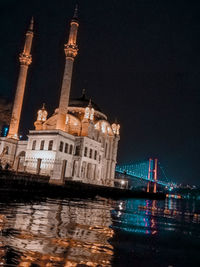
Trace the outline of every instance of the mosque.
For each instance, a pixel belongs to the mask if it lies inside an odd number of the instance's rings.
[[[5,167],[9,165],[12,170],[49,176],[52,183],[62,184],[67,180],[75,180],[93,184],[114,186],[115,170],[118,146],[120,125],[116,123],[110,124],[106,116],[93,101],[87,99],[84,90],[81,97],[76,99],[70,99],[70,93],[73,68],[73,63],[78,52],[77,40],[77,36],[79,24],[77,6],[70,24],[70,29],[68,41],[64,46],[65,58],[65,66],[58,108],[56,108],[54,113],[49,117],[44,105],[37,113],[37,119],[34,123],[35,130],[30,130],[26,141],[19,139],[18,131],[28,71],[29,66],[32,62],[31,49],[34,32],[34,22],[32,18],[28,31],[26,33],[25,43],[23,51],[19,56],[20,69],[9,129],[7,137],[0,137],[0,158],[1,166]]]

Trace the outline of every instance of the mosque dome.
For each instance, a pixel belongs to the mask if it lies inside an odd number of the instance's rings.
[[[83,90],[82,96],[78,98],[71,98],[69,101],[69,106],[72,107],[80,107],[85,108],[89,105],[90,101],[90,99],[86,98],[85,91]],[[91,104],[93,108],[97,111],[101,112],[101,110],[98,105],[91,100]]]
[[[67,118],[66,118],[68,126],[70,127],[71,131],[70,133],[72,133],[72,127],[76,126],[76,131],[80,132],[80,128],[79,130],[78,127],[83,120],[88,118],[88,119],[92,120],[95,124],[99,121],[107,121],[107,117],[103,112],[102,114],[101,110],[97,104],[86,97],[85,91],[83,88],[82,96],[78,98],[73,98],[69,99],[68,112]],[[47,129],[55,129],[56,127],[57,118],[59,110],[60,109],[56,108],[54,114],[50,117],[47,120],[44,124],[44,128]],[[86,113],[88,113],[88,117],[86,117]],[[103,125],[105,124],[104,122]]]

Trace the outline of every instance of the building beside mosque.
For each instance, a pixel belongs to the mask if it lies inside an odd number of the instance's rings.
[[[107,117],[94,102],[87,98],[83,89],[82,97],[75,99],[70,99],[70,93],[73,68],[73,63],[78,52],[77,37],[79,22],[76,8],[70,24],[70,29],[68,41],[64,46],[65,57],[66,59],[59,104],[54,113],[49,117],[44,105],[37,113],[37,119],[34,123],[35,130],[29,130],[28,140],[24,141],[20,140],[18,135],[19,129],[19,125],[28,70],[29,66],[32,62],[31,49],[34,32],[34,23],[32,19],[28,30],[26,34],[24,49],[19,57],[20,69],[16,92],[9,129],[7,137],[1,137],[0,142],[0,160],[2,166],[8,165],[14,170],[51,176],[50,182],[61,183],[68,179],[80,181],[87,183],[112,186],[114,185],[114,180],[118,143],[120,138],[119,131],[120,127],[118,123],[109,124]]]

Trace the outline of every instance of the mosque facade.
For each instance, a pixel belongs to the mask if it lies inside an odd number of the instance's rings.
[[[79,22],[76,8],[70,24],[70,29],[68,41],[64,46],[65,58],[65,66],[58,108],[56,108],[53,114],[49,117],[44,105],[37,113],[37,119],[34,123],[35,130],[29,130],[28,140],[24,141],[19,139],[18,133],[24,94],[29,65],[32,63],[31,48],[34,34],[33,27],[34,23],[32,19],[28,30],[26,34],[24,49],[19,57],[20,67],[19,75],[9,128],[8,137],[1,137],[0,142],[0,158],[1,166],[5,167],[9,165],[13,170],[50,176],[50,181],[56,183],[62,183],[69,179],[93,184],[114,186],[115,170],[118,146],[118,142],[120,138],[120,125],[116,123],[109,124],[107,117],[94,102],[87,98],[84,89],[81,98],[70,99],[71,82],[73,70],[73,64],[78,52],[77,37]]]

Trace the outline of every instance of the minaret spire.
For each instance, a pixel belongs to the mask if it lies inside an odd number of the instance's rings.
[[[79,20],[78,19],[78,4],[76,4],[74,12],[73,19]]]
[[[24,47],[23,52],[19,55],[20,69],[15,97],[13,107],[11,119],[8,136],[10,138],[18,139],[18,134],[19,124],[20,120],[24,94],[27,76],[28,68],[32,61],[32,57],[30,53],[31,51],[33,35],[33,19],[32,17],[28,31],[26,33],[25,43]]]
[[[64,72],[62,85],[60,99],[59,104],[59,108],[57,122],[56,129],[65,130],[65,124],[68,107],[70,92],[71,87],[71,83],[73,67],[73,63],[78,51],[77,42],[77,34],[79,25],[78,20],[78,8],[76,4],[75,12],[70,24],[70,31],[68,41],[66,45],[65,43],[64,49],[66,57],[65,68]]]
[[[86,89],[84,87],[82,90],[82,96],[80,96],[84,99],[85,99],[86,93]]]
[[[33,15],[30,22],[29,30],[32,31],[33,31],[34,24],[34,20]]]

